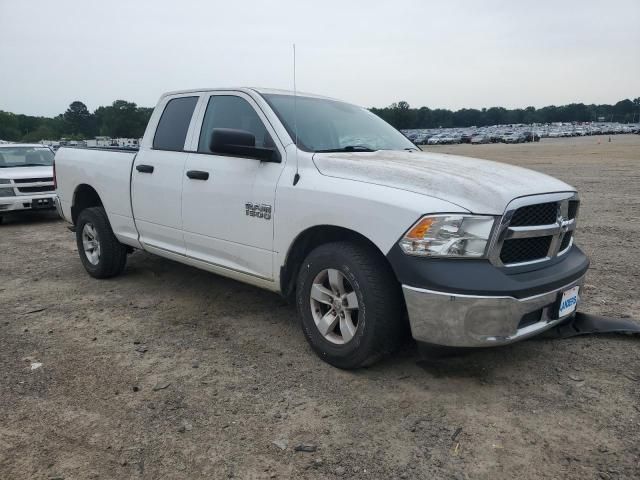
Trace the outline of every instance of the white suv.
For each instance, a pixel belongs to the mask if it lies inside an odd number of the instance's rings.
[[[36,209],[50,209],[55,208],[54,200],[55,194],[53,167],[54,153],[50,148],[37,144],[1,144],[0,149],[0,223],[4,215],[14,212]]]

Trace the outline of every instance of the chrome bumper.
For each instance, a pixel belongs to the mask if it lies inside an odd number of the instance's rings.
[[[421,289],[403,285],[403,289],[413,337],[418,341],[436,345],[459,347],[481,347],[503,345],[530,337],[549,329],[572,315],[554,319],[554,312],[560,292],[577,285],[581,287],[579,291],[580,296],[585,276],[581,278],[558,289],[530,297],[518,299],[510,296],[479,296],[452,294]],[[533,323],[519,327],[524,315],[537,311],[541,311],[540,318]]]

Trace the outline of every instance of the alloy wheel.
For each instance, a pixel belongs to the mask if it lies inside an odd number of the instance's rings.
[[[100,244],[97,232],[93,224],[89,223],[86,223],[83,228],[82,233],[82,241],[85,255],[88,261],[93,265],[98,265],[100,258]]]
[[[310,302],[313,319],[320,334],[329,342],[340,345],[345,344],[352,340],[358,328],[359,312],[359,307],[357,295],[350,282],[342,272],[336,269],[326,269],[318,273],[312,283],[310,294]]]

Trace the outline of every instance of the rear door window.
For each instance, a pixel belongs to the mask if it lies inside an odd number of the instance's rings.
[[[193,97],[185,97],[175,98],[169,101],[166,105],[156,129],[153,144],[153,148],[159,150],[183,151],[187,133],[189,128],[190,121],[199,97],[195,96]]]

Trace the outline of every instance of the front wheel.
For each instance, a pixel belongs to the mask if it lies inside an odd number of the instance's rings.
[[[339,368],[350,369],[370,365],[395,349],[399,345],[405,331],[404,311],[400,288],[391,269],[382,256],[371,247],[347,242],[336,242],[319,246],[309,254],[300,268],[296,292],[296,301],[301,318],[304,334],[313,349],[322,359]]]
[[[122,272],[126,264],[127,248],[118,241],[113,232],[105,211],[102,207],[90,207],[81,212],[76,223],[76,238],[79,255],[82,263],[87,272],[94,278],[107,278],[115,276]]]

